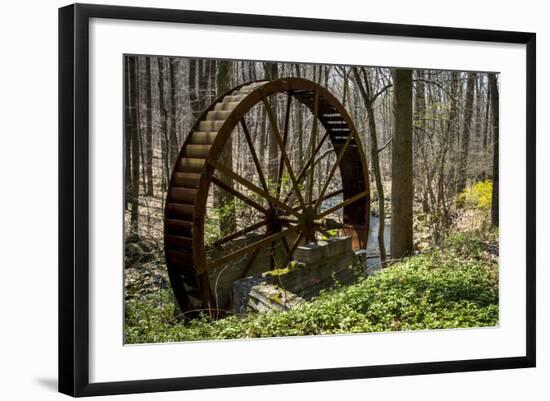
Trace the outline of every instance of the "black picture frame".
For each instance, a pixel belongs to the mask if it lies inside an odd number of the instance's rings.
[[[86,396],[289,383],[472,371],[534,367],[536,362],[535,312],[536,222],[535,186],[536,106],[536,34],[532,33],[348,21],[162,9],[80,4],[59,8],[59,391],[72,396]],[[89,22],[91,18],[150,21],[310,31],[493,42],[522,44],[526,46],[526,175],[526,318],[526,352],[524,356],[515,357],[356,367],[271,372],[94,383],[89,380],[89,195],[89,80],[88,76],[89,48]]]

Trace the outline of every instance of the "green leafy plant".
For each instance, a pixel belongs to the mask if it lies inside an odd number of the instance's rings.
[[[201,340],[311,335],[427,329],[439,329],[493,326],[498,324],[498,263],[487,253],[485,244],[473,235],[462,234],[449,238],[444,247],[411,257],[395,264],[368,278],[361,278],[355,285],[339,287],[323,293],[313,300],[288,311],[251,314],[244,316],[232,316],[212,321],[206,314],[195,320],[184,321],[174,318],[175,309],[168,288],[155,294],[131,300],[127,303],[125,332],[127,343],[144,343]]]

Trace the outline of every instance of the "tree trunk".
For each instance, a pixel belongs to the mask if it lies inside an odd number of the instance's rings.
[[[483,124],[482,145],[483,154],[486,158],[488,151],[488,147],[489,127],[491,123],[490,120],[490,108],[491,100],[490,95],[492,95],[488,84],[487,91],[487,96],[485,108],[485,120]],[[484,169],[483,173],[484,177],[490,173]]]
[[[277,179],[279,159],[278,158],[278,144],[270,123],[268,126],[268,171],[268,183],[275,183]],[[266,79],[270,80],[274,80],[278,78],[278,63],[264,63]],[[270,103],[274,116],[278,116],[277,111],[277,107],[276,96],[274,96],[270,99]]]
[[[493,183],[492,196],[491,219],[492,225],[498,227],[499,225],[499,96],[497,79],[497,75],[494,73],[489,73],[489,87],[491,103],[492,121],[493,145]]]
[[[236,231],[236,218],[235,211],[231,206],[233,203],[233,196],[220,188],[216,188],[214,202],[216,208],[223,210],[219,223],[221,235],[226,235]],[[217,61],[216,82],[218,97],[232,88],[231,78],[232,76],[232,68],[233,62],[229,61]],[[233,138],[229,134],[220,158],[220,163],[233,171]],[[233,180],[225,175],[222,174],[220,178],[227,186],[233,188]]]
[[[162,188],[166,190],[170,174],[168,127],[168,113],[166,105],[166,101],[164,81],[166,73],[165,70],[165,63],[163,58],[159,57],[158,59],[159,79],[158,83],[159,89],[159,103],[161,120],[162,142],[161,140],[163,167],[164,167],[163,184]]]
[[[213,92],[217,92],[215,88],[210,88],[209,85],[210,82],[211,64],[216,61],[210,60],[199,60],[198,68],[198,72],[199,106],[201,112],[209,106],[212,100],[212,96]]]
[[[301,171],[304,165],[303,154],[303,138],[304,133],[303,130],[303,122],[302,107],[300,103],[295,101],[295,113],[294,126],[297,133],[297,167],[297,171]],[[296,77],[301,77],[300,64],[294,64],[295,71]]]
[[[152,90],[151,67],[151,57],[145,57],[146,67],[145,75],[146,95],[146,115],[147,121],[145,141],[146,154],[145,159],[146,169],[147,187],[146,191],[147,195],[154,195],[153,178],[153,132],[152,125],[153,127],[152,108]]]
[[[197,71],[198,60],[190,60],[189,67],[188,86],[189,84],[189,96],[190,106],[194,122],[199,118],[201,111],[201,105],[198,96]]]
[[[138,236],[139,206],[139,171],[140,167],[139,162],[139,134],[137,116],[137,58],[132,56],[127,58],[128,67],[127,78],[127,88],[128,96],[126,129],[129,133],[131,152],[131,218],[130,223],[131,231]]]
[[[426,123],[426,99],[425,72],[422,70],[415,70],[417,81],[415,85],[414,123],[413,127],[418,128],[421,135],[417,141],[417,145],[424,162],[424,166],[425,177],[423,181],[423,185],[421,197],[422,205],[422,209],[424,213],[430,213],[430,193],[429,189],[432,183],[430,166],[427,160],[425,149],[425,143],[421,143],[425,137]],[[417,182],[421,182],[421,178],[419,176]],[[413,142],[413,147],[415,146]]]
[[[356,66],[353,70],[354,77],[364,102],[367,112],[369,130],[371,162],[372,169],[375,177],[378,201],[379,217],[378,243],[381,262],[384,263],[386,259],[386,253],[384,236],[385,224],[384,190],[380,170],[380,166],[378,152],[378,145],[376,125],[373,107],[372,92],[370,83],[364,69],[363,70],[365,80],[363,85]]]
[[[465,96],[465,105],[462,136],[458,170],[457,175],[457,183],[456,192],[461,193],[466,187],[467,180],[469,149],[473,111],[474,88],[476,77],[476,72],[469,72],[467,76],[467,84]]]
[[[444,180],[445,161],[447,157],[449,166],[449,172],[445,185],[456,190],[456,171],[459,159],[459,138],[458,105],[457,99],[458,99],[460,91],[460,73],[456,71],[451,72],[450,108],[446,133],[446,142],[443,147],[441,169],[442,174],[441,176]],[[442,198],[441,205],[444,209],[445,207],[444,201],[445,195],[444,191],[437,195]],[[445,183],[439,182],[440,186],[443,187]],[[447,221],[443,224],[447,225]]]
[[[392,139],[392,213],[391,250],[392,258],[398,259],[413,253],[412,204],[413,200],[412,161],[412,70],[396,69],[392,71],[394,90],[393,108],[394,124]]]
[[[169,62],[170,84],[169,88],[170,92],[170,119],[169,142],[170,156],[169,165],[173,166],[178,156],[179,150],[177,135],[176,123],[177,119],[176,89],[177,83],[176,75],[177,59],[170,59]]]
[[[132,114],[130,94],[131,85],[130,76],[130,68],[129,56],[126,60],[125,73],[125,123],[124,136],[125,156],[124,161],[125,175],[124,204],[125,210],[130,210],[129,207],[132,197],[132,173],[131,166],[132,160],[131,149],[132,131],[131,124]]]
[[[144,75],[144,71],[142,71],[142,66],[144,63],[144,59],[140,57],[137,57],[136,62],[136,86],[137,90],[136,105],[137,125],[138,133],[138,140],[140,163],[139,162],[140,170],[140,175],[142,183],[143,191],[145,193],[147,188],[146,181],[146,166],[144,142],[145,142],[143,126],[143,113],[142,106],[144,95],[143,96]]]

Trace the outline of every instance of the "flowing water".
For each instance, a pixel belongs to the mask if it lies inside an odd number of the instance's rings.
[[[370,220],[369,231],[369,235],[366,249],[369,256],[367,260],[367,269],[374,269],[380,266],[380,261],[378,239],[379,221],[379,217],[371,215]],[[390,255],[390,243],[391,223],[391,219],[385,219],[384,234],[384,240],[386,255]]]
[[[379,249],[378,242],[379,216],[370,215],[369,235],[366,250],[369,256],[367,260],[367,268],[374,268],[380,265]],[[384,240],[386,255],[390,255],[390,243],[391,223],[391,219],[385,219],[384,236]],[[321,210],[326,210],[342,202],[343,201],[342,196],[338,196],[325,200],[321,206]],[[338,215],[342,218],[342,212],[339,211]]]
[[[379,217],[371,215],[370,220],[369,232],[369,236],[367,246],[367,251],[370,253],[379,253],[378,239],[379,221]],[[384,241],[386,252],[389,255],[390,245],[391,219],[386,219],[384,229]]]

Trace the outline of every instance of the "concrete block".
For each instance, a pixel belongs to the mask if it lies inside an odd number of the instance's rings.
[[[301,263],[308,264],[320,262],[324,259],[339,255],[349,250],[350,252],[352,249],[352,241],[351,237],[348,236],[344,237],[337,237],[312,243],[305,244],[298,247],[295,252],[294,257],[295,260]]]
[[[280,310],[300,304],[303,300],[309,300],[318,295],[322,290],[331,288],[337,283],[350,284],[356,281],[358,272],[355,254],[352,249],[351,237],[341,237],[299,247],[295,256],[296,263],[289,268],[272,271],[237,280],[233,284],[233,298],[234,312],[241,314],[249,310],[262,311],[275,309]],[[275,300],[286,299],[283,306]]]

